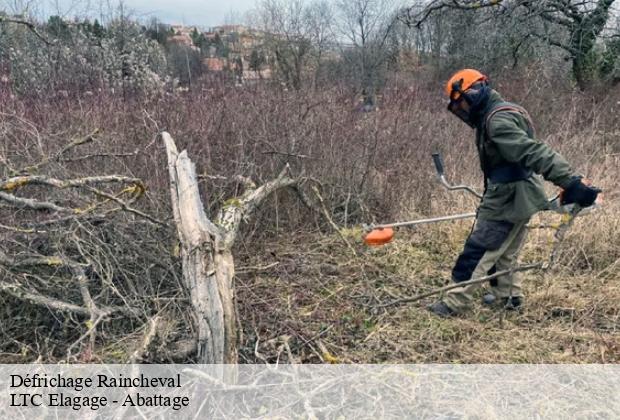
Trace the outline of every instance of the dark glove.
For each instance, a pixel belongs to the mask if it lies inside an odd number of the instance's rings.
[[[562,205],[576,203],[582,207],[586,207],[591,206],[595,202],[598,195],[601,191],[600,189],[586,185],[582,182],[581,177],[575,176],[562,193],[561,200]]]

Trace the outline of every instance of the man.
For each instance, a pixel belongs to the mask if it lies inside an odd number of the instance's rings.
[[[477,70],[465,69],[457,72],[447,82],[445,90],[449,100],[448,110],[476,130],[476,144],[485,181],[485,190],[478,212],[476,223],[452,271],[452,280],[457,283],[508,269],[514,265],[526,236],[526,226],[532,214],[548,208],[548,202],[540,176],[563,189],[562,204],[576,203],[583,207],[592,205],[600,191],[583,183],[564,158],[541,141],[535,139],[534,130],[528,113],[520,106],[504,101],[498,93],[490,87],[488,78]],[[517,274],[500,276],[490,282],[491,292],[483,297],[483,303],[500,303],[509,308],[517,308],[524,302],[521,282]],[[434,314],[444,317],[455,315],[464,311],[471,305],[474,292],[482,285],[478,284],[452,289],[442,299],[428,307]]]

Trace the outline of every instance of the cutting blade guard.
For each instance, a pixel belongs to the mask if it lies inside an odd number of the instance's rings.
[[[394,237],[394,230],[388,227],[386,228],[376,228],[371,231],[364,236],[363,239],[366,245],[371,246],[379,246],[384,245],[392,241]]]

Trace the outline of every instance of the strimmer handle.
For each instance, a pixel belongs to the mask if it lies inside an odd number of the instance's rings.
[[[433,153],[432,156],[436,170],[439,176],[443,176],[444,174],[444,168],[443,161],[441,153]]]

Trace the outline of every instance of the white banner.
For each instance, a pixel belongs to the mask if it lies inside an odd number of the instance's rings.
[[[282,365],[278,366],[254,365],[222,366],[196,365],[1,365],[0,418],[5,419],[242,419],[391,419],[415,418],[450,419],[620,419],[620,365]]]

